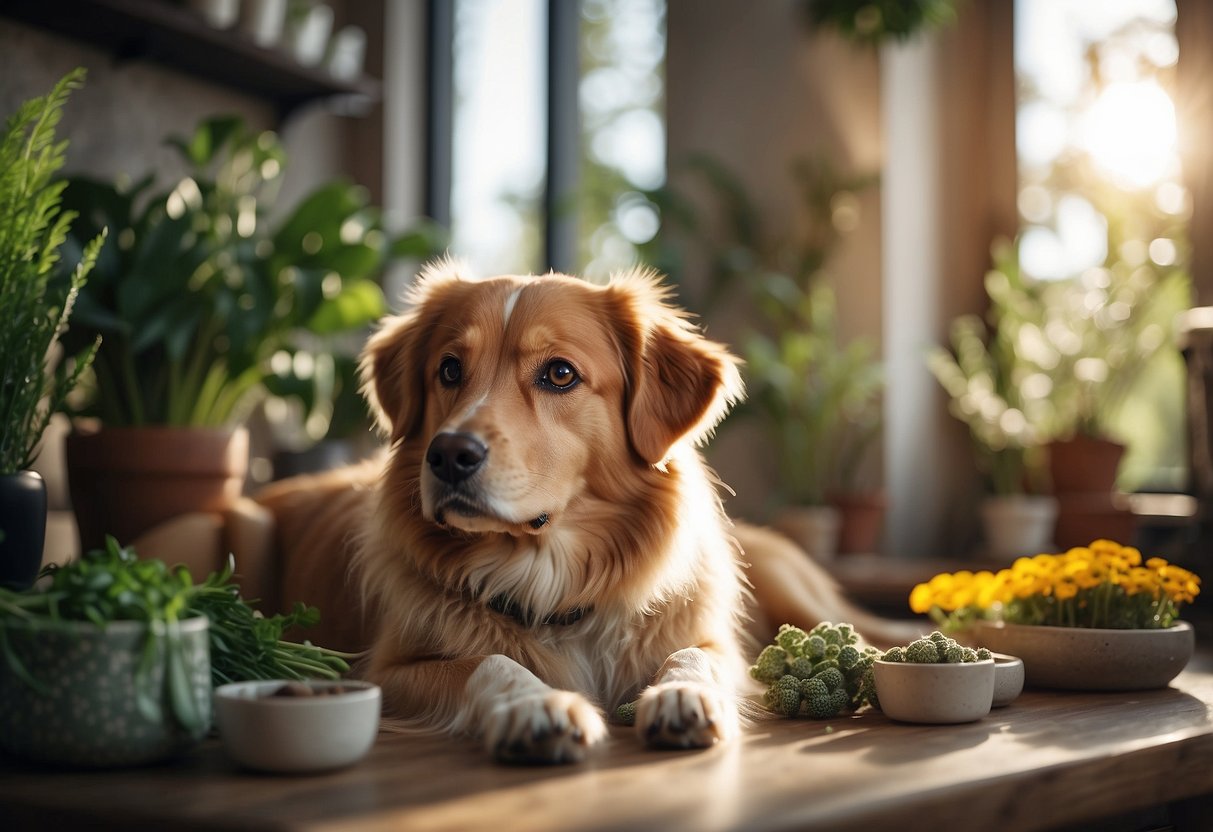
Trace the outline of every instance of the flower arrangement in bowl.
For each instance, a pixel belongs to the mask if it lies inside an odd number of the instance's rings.
[[[1178,618],[1182,605],[1193,602],[1200,591],[1200,577],[1159,557],[1144,558],[1137,549],[1102,539],[1058,554],[1044,554],[1016,559],[1010,568],[994,571],[943,573],[911,590],[910,605],[914,612],[927,614],[947,629],[973,628],[978,641],[990,649],[1019,656],[1024,661],[1026,683],[1033,686],[1093,690],[1131,690],[1164,687],[1185,667],[1195,646],[1192,627]]]
[[[989,650],[965,647],[937,630],[902,647],[892,647],[873,663],[873,677],[879,706],[886,715],[898,721],[934,724],[950,724],[976,721],[989,713],[994,700],[996,672],[993,656]]]

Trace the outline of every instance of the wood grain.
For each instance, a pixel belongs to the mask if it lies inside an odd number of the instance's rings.
[[[774,720],[752,723],[741,742],[700,752],[644,751],[628,729],[614,728],[608,745],[585,765],[547,768],[506,767],[494,764],[469,741],[383,732],[368,758],[350,770],[311,776],[273,776],[242,772],[227,761],[215,739],[174,764],[127,771],[80,772],[33,769],[13,761],[0,762],[0,808],[6,830],[63,827],[366,830],[666,830],[892,829],[921,828],[1039,831],[1213,792],[1213,673],[1184,672],[1168,690],[1120,694],[1028,691],[1010,706],[970,725],[930,727],[898,724],[873,711],[828,721]]]

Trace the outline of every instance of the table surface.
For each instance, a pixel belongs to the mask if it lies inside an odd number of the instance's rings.
[[[444,830],[672,830],[880,829],[929,828],[1035,831],[1213,793],[1213,673],[1187,670],[1165,690],[1129,693],[1025,692],[1017,701],[977,722],[953,727],[898,724],[871,710],[829,721],[761,720],[751,725],[739,742],[699,752],[643,751],[629,729],[614,727],[609,742],[590,762],[575,766],[526,768],[495,765],[467,740],[381,733],[369,756],[352,768],[316,776],[275,776],[244,772],[230,764],[213,738],[177,763],[124,771],[74,772],[31,768],[11,761],[0,762],[0,812],[5,828],[239,829]]]

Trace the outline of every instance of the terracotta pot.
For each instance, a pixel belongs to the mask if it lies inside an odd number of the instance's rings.
[[[1058,511],[1054,534],[1054,542],[1060,550],[1089,545],[1094,540],[1104,538],[1129,543],[1136,538],[1137,516],[1129,509],[1117,506],[1111,493],[1063,493],[1057,495]]]
[[[1071,439],[1053,442],[1048,445],[1049,469],[1055,494],[1079,493],[1111,493],[1115,488],[1116,478],[1120,462],[1125,452],[1125,445],[1106,439],[1077,434]]]
[[[887,504],[884,493],[879,491],[837,494],[830,497],[830,503],[838,509],[840,514],[840,525],[838,535],[838,551],[843,554],[852,553],[874,553],[878,551]]]
[[[246,429],[215,429],[152,426],[146,427],[106,427],[93,431],[78,430],[67,437],[66,446],[69,487],[79,529],[82,552],[102,546],[107,533],[125,544],[162,522],[187,512],[217,510],[241,495],[248,463],[248,435]]]
[[[40,570],[43,554],[47,514],[47,491],[45,481],[34,471],[22,471],[14,474],[0,476],[0,532],[4,533],[0,541],[0,587],[21,591],[31,586]]]

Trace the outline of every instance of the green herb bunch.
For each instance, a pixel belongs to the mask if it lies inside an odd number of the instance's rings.
[[[102,629],[112,621],[139,621],[151,624],[135,674],[139,708],[151,718],[158,718],[160,696],[151,686],[152,667],[163,640],[168,672],[165,677],[175,718],[186,728],[196,729],[209,718],[190,694],[189,675],[177,622],[198,616],[207,616],[213,686],[233,681],[264,679],[338,678],[349,670],[350,654],[280,640],[286,627],[312,625],[320,619],[318,610],[298,603],[291,614],[265,618],[239,596],[239,589],[232,581],[234,562],[197,585],[183,566],[172,568],[155,558],[142,559],[109,536],[105,549],[94,550],[66,565],[47,565],[34,589],[16,592],[0,588],[0,651],[11,671],[37,689],[43,687],[36,677],[36,669],[24,667],[8,644],[5,629],[8,622],[26,622],[49,628],[87,621]]]
[[[880,659],[888,662],[909,663],[967,663],[986,660],[992,658],[991,652],[986,648],[973,649],[962,645],[939,631],[935,631],[928,635],[916,640],[904,647],[894,647],[884,652]]]
[[[96,354],[99,340],[89,338],[70,362],[59,362],[52,371],[49,360],[71,314],[74,301],[95,261],[105,236],[104,228],[84,245],[64,285],[47,285],[76,214],[60,209],[64,182],[51,180],[64,163],[67,141],[55,142],[55,130],[71,91],[81,86],[86,72],[78,68],[59,81],[47,96],[28,100],[9,118],[0,139],[0,319],[4,322],[0,329],[0,474],[10,474],[30,467],[52,414],[60,407]]]
[[[764,702],[771,711],[790,717],[805,715],[816,719],[832,718],[847,710],[853,710],[869,703],[875,704],[875,688],[871,673],[872,662],[881,655],[875,648],[861,644],[858,636],[851,624],[822,622],[808,632],[789,624],[781,625],[773,643],[763,649],[750,669],[751,678],[768,685]]]
[[[230,558],[222,572],[213,573],[190,593],[189,608],[192,613],[206,615],[210,621],[210,637],[212,676],[215,685],[236,681],[259,679],[304,679],[309,678],[338,679],[349,670],[348,662],[354,655],[312,645],[308,642],[299,643],[282,640],[282,634],[287,628],[315,626],[321,615],[316,608],[297,602],[289,614],[265,617],[240,598],[238,586],[232,582],[234,560]]]

